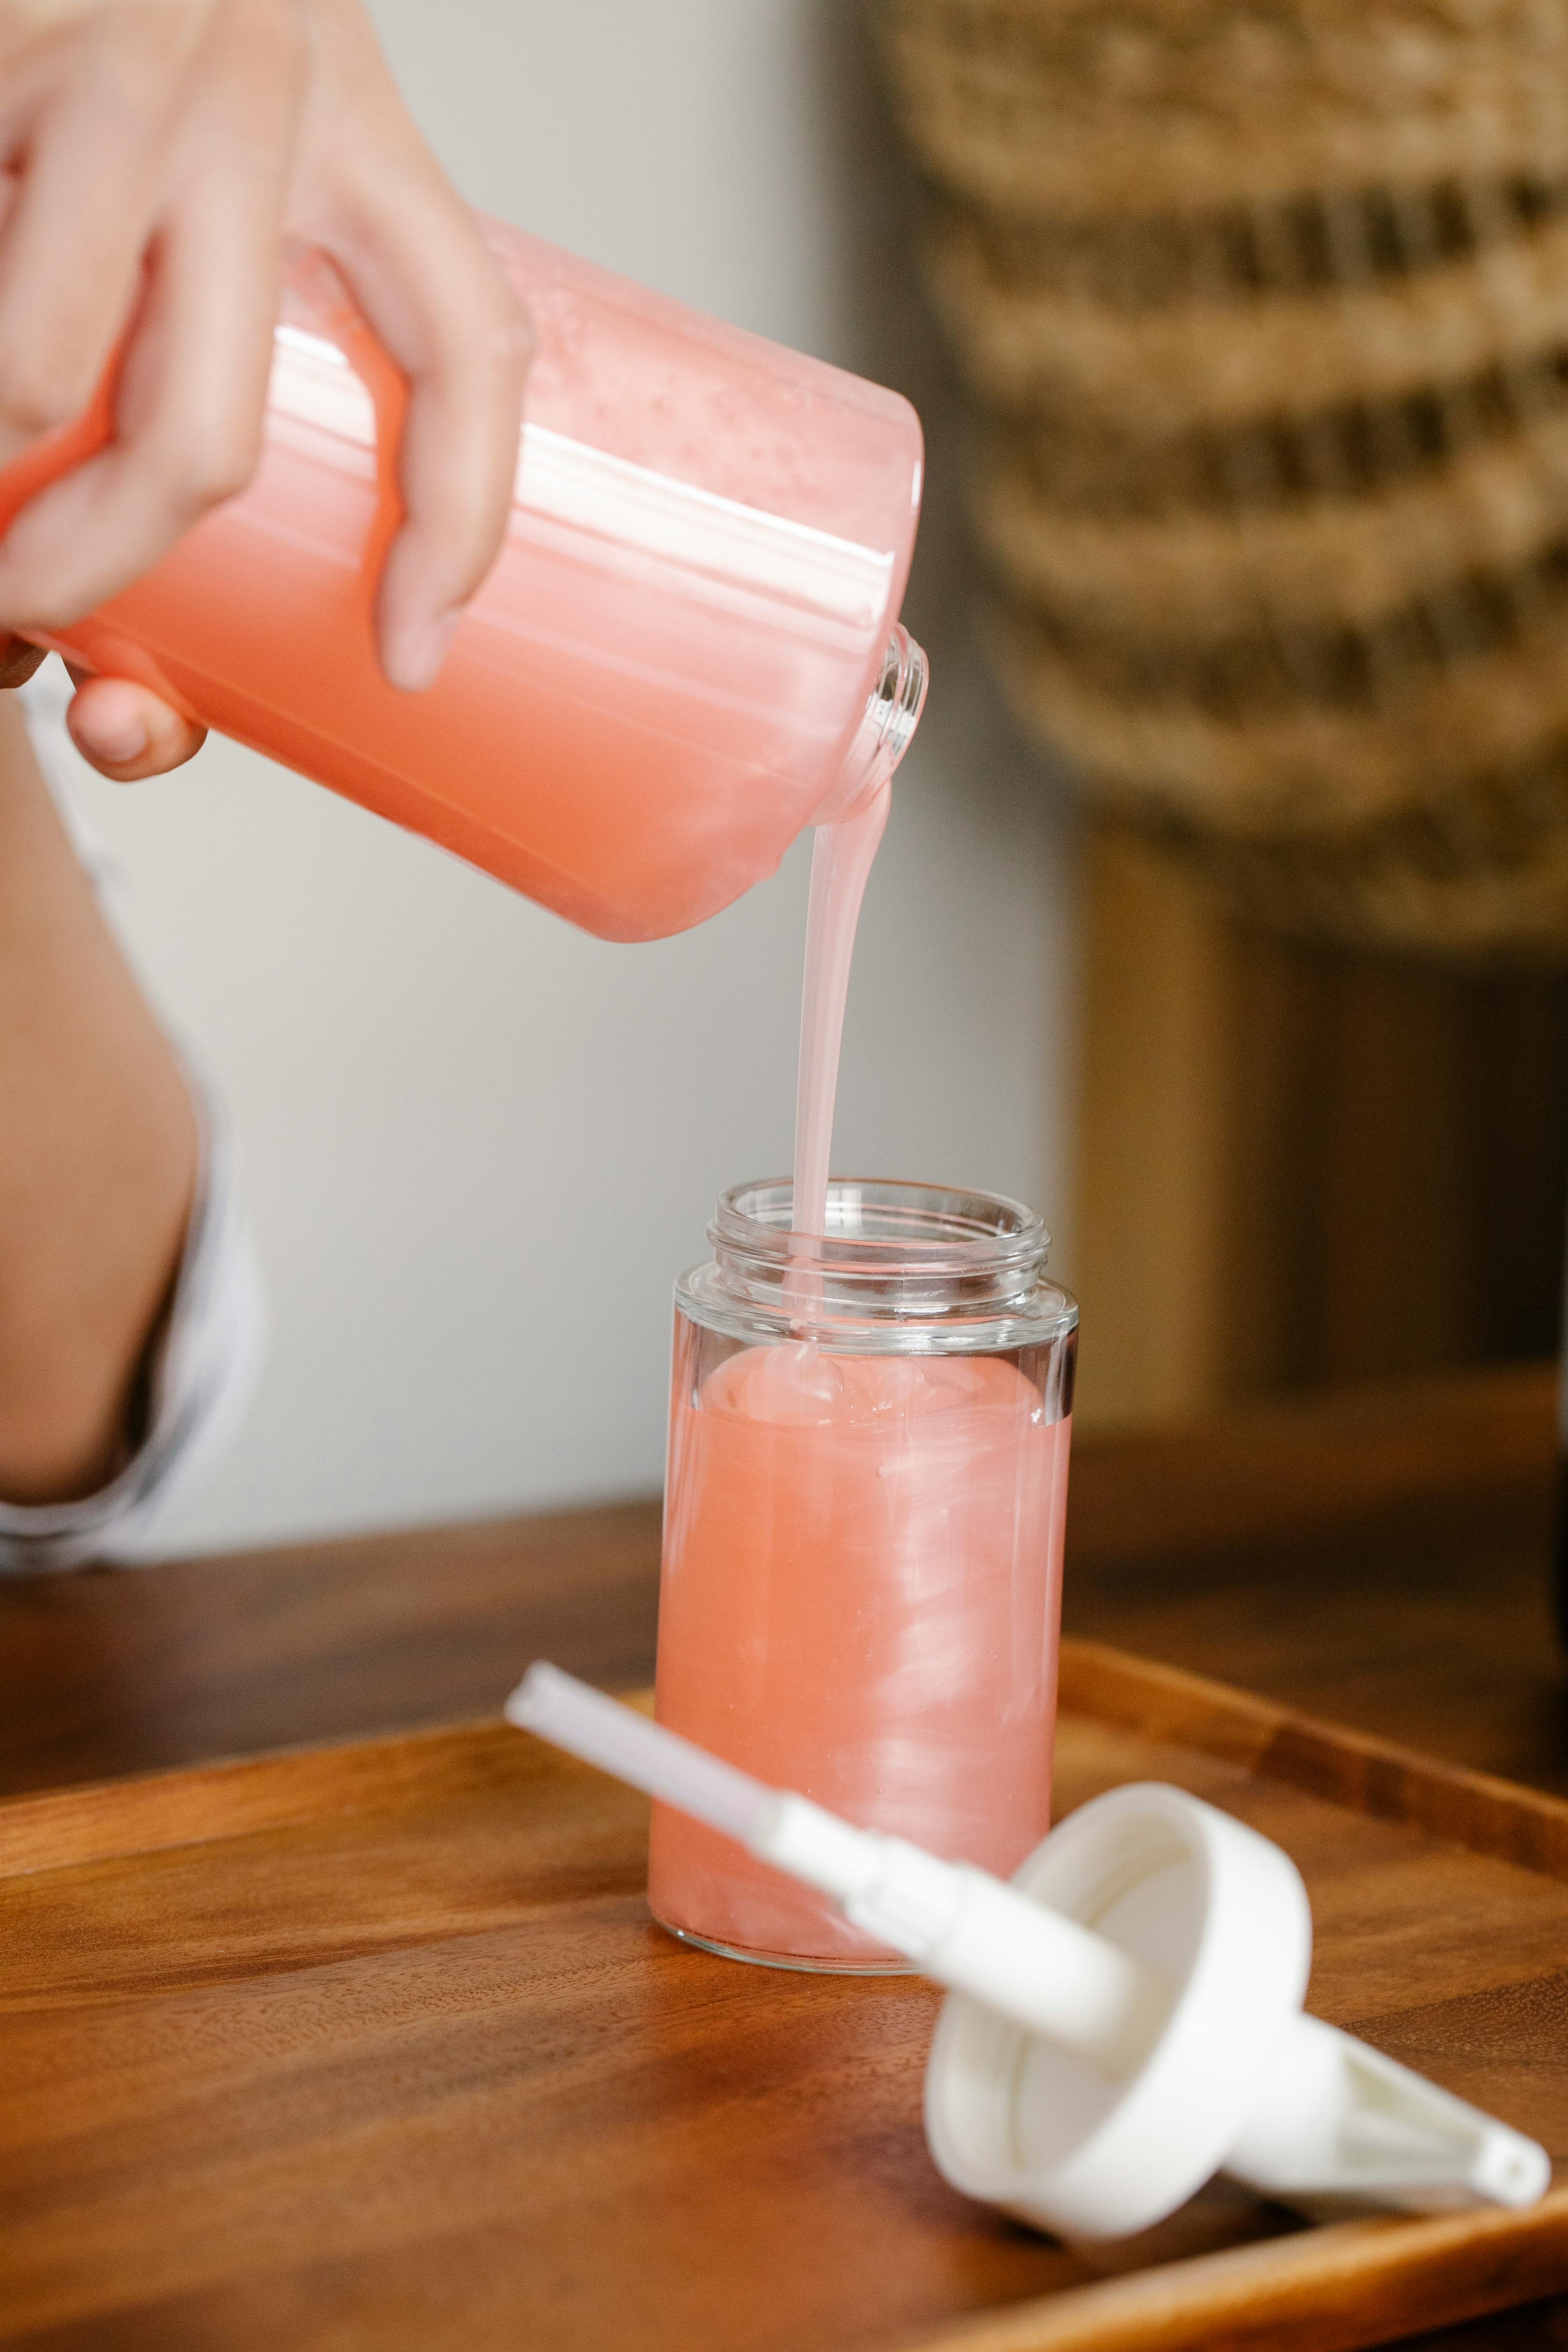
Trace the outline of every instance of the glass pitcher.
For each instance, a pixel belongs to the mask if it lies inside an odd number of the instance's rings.
[[[404,387],[330,266],[317,255],[295,257],[275,342],[262,461],[247,490],[211,511],[144,579],[79,624],[37,638],[89,667],[142,680],[193,716],[460,855],[588,930],[616,940],[662,937],[700,922],[772,870],[802,827],[844,814],[890,770],[914,729],[924,688],[924,659],[896,624],[919,517],[922,443],[916,413],[899,395],[694,311],[498,222],[485,223],[490,247],[531,312],[537,339],[510,524],[499,562],[463,617],[436,687],[414,697],[388,687],[374,658],[370,604],[380,556],[400,518],[394,457]],[[0,474],[0,530],[31,493],[110,437],[113,388],[106,383],[88,415]]]

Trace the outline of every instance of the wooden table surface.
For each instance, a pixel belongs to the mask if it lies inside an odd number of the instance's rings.
[[[1553,1473],[1554,1382],[1546,1369],[1523,1368],[1247,1413],[1194,1433],[1083,1443],[1074,1458],[1066,1616],[1070,1630],[1226,1680],[1426,1750],[1560,1791],[1568,1790],[1568,1683],[1552,1635],[1545,1582]],[[0,1581],[0,1792],[12,1793],[287,1746],[491,1714],[529,1658],[542,1654],[610,1685],[647,1680],[653,1659],[658,1507],[633,1502],[593,1510],[107,1572]],[[1461,2352],[1568,2345],[1568,2298],[1423,2340]]]

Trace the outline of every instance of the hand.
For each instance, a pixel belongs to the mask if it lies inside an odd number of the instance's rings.
[[[10,203],[0,214],[0,464],[81,411],[121,341],[114,441],[28,503],[0,544],[0,633],[68,625],[142,574],[207,508],[244,488],[257,462],[285,239],[325,250],[410,386],[398,463],[406,516],[384,563],[375,612],[381,660],[390,682],[412,692],[434,681],[459,611],[494,560],[508,515],[530,339],[525,317],[403,105],[358,0],[0,0],[0,133],[11,163]],[[200,734],[128,681],[92,679],[72,705],[72,731],[87,756],[113,775],[146,774],[191,755]],[[141,732],[146,747],[125,761],[110,755]]]

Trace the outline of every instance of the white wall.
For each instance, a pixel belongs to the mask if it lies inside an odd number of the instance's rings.
[[[650,1488],[659,1482],[670,1279],[700,1252],[702,1225],[721,1184],[787,1167],[805,869],[798,847],[778,878],[695,935],[644,949],[595,943],[458,864],[241,750],[215,740],[183,775],[127,793],[90,781],[89,813],[127,870],[127,925],[152,986],[218,1075],[240,1126],[276,1321],[271,1367],[245,1436],[171,1535],[175,1550],[525,1507]],[[576,0],[570,8],[503,0],[382,0],[374,9],[396,71],[434,144],[473,201],[716,312],[900,383],[928,415],[932,494],[908,616],[933,656],[931,712],[904,769],[862,928],[841,1087],[837,1166],[967,1180],[1060,1206],[1063,1186],[1066,1009],[1072,966],[1069,845],[968,650],[970,593],[952,505],[952,403],[913,289],[906,212],[855,35],[832,0]]]

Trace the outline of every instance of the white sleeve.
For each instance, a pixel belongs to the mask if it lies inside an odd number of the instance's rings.
[[[130,1562],[144,1556],[155,1540],[160,1521],[234,1432],[253,1391],[264,1348],[265,1316],[255,1256],[240,1210],[232,1142],[217,1114],[193,1087],[202,1123],[202,1157],[198,1190],[166,1325],[150,1368],[146,1432],[133,1458],[93,1496],[58,1505],[16,1506],[0,1502],[0,1573],[69,1568],[88,1561]]]
[[[201,1133],[197,1191],[167,1321],[149,1368],[145,1433],[135,1454],[97,1495],[66,1504],[22,1507],[0,1502],[0,1574],[68,1568],[89,1561],[132,1562],[153,1548],[162,1520],[236,1430],[255,1385],[264,1350],[265,1312],[257,1260],[242,1210],[235,1144],[222,1106],[186,1064],[186,1075]],[[105,874],[70,804],[68,741],[52,740],[66,697],[37,693],[33,686],[22,690],[34,745],[89,873],[101,888]]]

